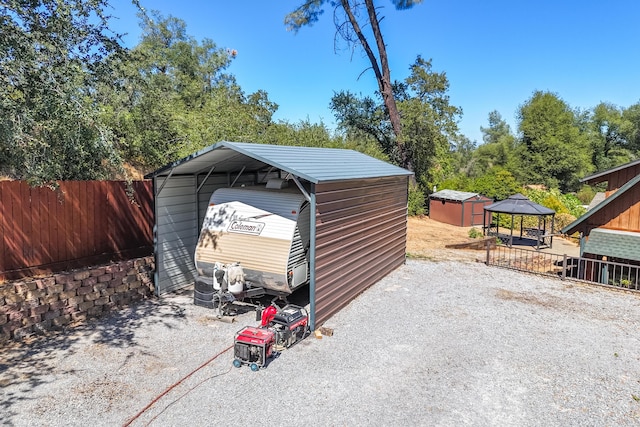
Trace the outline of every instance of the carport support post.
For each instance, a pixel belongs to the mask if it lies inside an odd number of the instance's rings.
[[[157,200],[159,195],[170,178],[173,174],[175,168],[172,168],[164,179],[159,188],[157,184],[158,176],[154,176],[152,182],[154,198],[153,199],[155,224],[154,222],[153,230],[154,263],[155,266],[153,275],[154,277],[154,293],[157,297],[160,295],[158,286],[159,282],[159,273],[158,269],[159,263],[159,249],[158,234],[157,219],[159,216]]]
[[[310,306],[309,315],[309,323],[311,331],[315,330],[316,308],[316,298],[315,300],[316,292],[315,262],[316,256],[316,202],[315,185],[312,184],[313,188],[309,195],[310,195],[310,246],[309,250],[310,262],[310,272],[309,295],[309,302]]]
[[[153,192],[154,196],[153,198],[154,220],[153,231],[154,265],[153,275],[154,293],[155,296],[159,296],[158,283],[159,285],[159,274],[158,269],[159,263],[159,259],[158,230],[157,226],[158,222],[158,208],[157,197],[160,192],[157,187],[157,177],[153,177],[152,180]]]

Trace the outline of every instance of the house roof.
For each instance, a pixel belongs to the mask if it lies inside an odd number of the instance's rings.
[[[599,228],[594,228],[590,233],[584,248],[584,253],[617,258],[627,260],[640,261],[640,233],[616,230],[612,230]]]
[[[606,193],[604,192],[597,192],[589,204],[586,210],[590,210],[597,206],[600,203],[606,198]]]
[[[594,175],[587,176],[580,180],[580,182],[585,182],[585,183],[589,182],[596,183],[601,182],[607,179],[601,179],[611,174],[640,164],[640,160],[635,161],[629,162],[610,169],[593,174]]]
[[[596,213],[603,209],[632,188],[640,182],[640,175],[638,175],[626,183],[614,193],[589,210],[583,215],[568,225],[561,229],[562,234],[572,234],[578,231],[579,226]]]
[[[494,203],[490,205],[484,206],[484,210],[491,212],[512,214],[519,215],[532,215],[536,216],[555,215],[555,211],[553,210],[533,202],[523,195],[518,193],[504,200]]]
[[[481,196],[477,193],[460,191],[444,189],[446,190],[441,190],[431,194],[429,197],[432,199],[445,200],[458,201],[462,201]]]
[[[209,172],[214,165],[214,172],[226,172],[237,173],[243,170],[248,172],[261,170],[270,167],[275,167],[313,183],[392,176],[410,176],[412,172],[353,150],[333,148],[322,148],[245,143],[222,141],[192,154],[182,159],[164,166],[144,177],[150,178],[172,174],[177,175],[189,175]]]

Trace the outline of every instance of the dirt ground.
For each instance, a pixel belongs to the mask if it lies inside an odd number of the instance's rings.
[[[469,238],[469,230],[473,227],[460,227],[447,224],[432,220],[428,217],[425,216],[421,217],[408,217],[407,253],[409,257],[433,260],[466,261],[479,261],[484,259],[484,251],[480,250],[470,250],[448,249],[444,246],[451,244],[472,241],[473,239]]]
[[[469,236],[469,230],[474,227],[460,227],[436,221],[425,216],[423,217],[408,217],[407,253],[409,257],[439,261],[451,261],[484,262],[485,258],[484,250],[447,249],[446,245],[474,241]],[[579,256],[579,246],[573,242],[554,236],[553,249],[545,249],[544,252],[548,252],[575,256]]]

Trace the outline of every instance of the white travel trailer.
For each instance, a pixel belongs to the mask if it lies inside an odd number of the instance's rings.
[[[310,231],[309,203],[296,187],[288,188],[286,180],[272,179],[264,186],[259,186],[217,189],[211,196],[195,251],[195,264],[198,274],[196,281],[194,300],[197,305],[215,307],[223,294],[229,300],[265,294],[285,296],[309,282],[309,253]]]

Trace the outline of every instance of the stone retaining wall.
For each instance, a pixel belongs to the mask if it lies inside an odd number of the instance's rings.
[[[0,342],[12,339],[21,339],[35,333],[41,333],[62,327],[71,323],[82,322],[89,318],[98,317],[111,311],[152,295],[154,288],[153,283],[154,259],[150,256],[145,257],[36,278],[26,279],[0,284]]]

